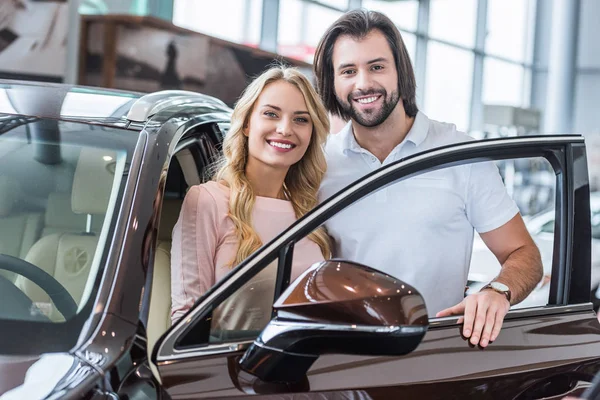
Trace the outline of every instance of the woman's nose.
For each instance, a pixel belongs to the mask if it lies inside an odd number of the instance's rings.
[[[291,125],[287,118],[285,118],[280,121],[279,122],[277,126],[277,133],[278,133],[284,136],[288,136],[291,135]]]

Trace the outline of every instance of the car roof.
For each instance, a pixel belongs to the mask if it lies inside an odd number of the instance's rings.
[[[221,112],[230,113],[231,109],[223,102],[211,96],[193,92],[174,90],[161,91],[148,94],[138,92],[63,84],[24,81],[0,80],[0,113],[33,117],[65,120],[131,129],[131,124],[137,130],[156,113],[170,111],[173,115],[185,108],[189,111],[199,114]]]

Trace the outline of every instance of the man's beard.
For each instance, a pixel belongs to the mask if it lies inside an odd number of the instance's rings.
[[[381,89],[357,93],[350,93],[347,98],[347,102],[343,102],[336,96],[337,100],[345,114],[350,116],[355,121],[359,124],[365,127],[375,127],[383,123],[393,111],[400,99],[398,91],[393,91],[388,99],[387,90]],[[379,109],[375,109],[360,111],[355,108],[353,97],[359,97],[368,96],[371,95],[381,95],[383,101],[382,105]]]

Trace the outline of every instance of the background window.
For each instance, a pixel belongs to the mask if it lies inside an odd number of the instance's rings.
[[[417,0],[397,1],[393,2],[382,0],[363,0],[362,7],[367,9],[384,13],[399,27],[407,30],[416,31],[417,27],[418,7],[419,5]]]
[[[473,48],[475,41],[477,4],[477,0],[431,0],[430,7],[429,33],[431,37]]]
[[[464,131],[468,128],[471,96],[473,61],[473,53],[434,42],[430,42],[428,46],[426,76],[424,112],[432,119],[456,124],[458,129]]]
[[[306,61],[312,63],[316,47],[323,34],[330,25],[342,15],[342,13],[322,6],[298,0],[287,0],[280,2],[278,32],[278,53],[287,56]]]
[[[483,104],[493,104],[519,106],[526,106],[525,75],[525,70],[522,66],[497,60],[492,58],[486,58],[484,62],[483,99]]]
[[[174,0],[173,9],[173,23],[182,27],[234,42],[255,46],[260,42],[260,37],[262,9],[262,0],[221,0],[214,2],[191,0]]]
[[[413,67],[413,69],[415,65],[416,43],[416,36],[413,34],[409,33],[401,32],[402,38],[407,49],[409,53]]]
[[[529,57],[526,57],[527,41],[528,32],[527,30],[530,5],[528,0],[488,0],[488,10],[486,44],[486,52],[492,54],[520,61],[524,61]]]
[[[315,0],[315,2],[334,7],[341,9],[347,9],[349,1],[350,0]],[[283,2],[284,1],[280,2],[283,3]]]

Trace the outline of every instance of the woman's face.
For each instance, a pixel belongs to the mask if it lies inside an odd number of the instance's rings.
[[[302,93],[296,86],[283,80],[279,80],[266,85],[254,105],[245,134],[248,138],[249,162],[258,162],[267,166],[286,169],[301,160],[307,150],[312,136],[313,124]]]

